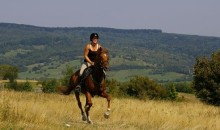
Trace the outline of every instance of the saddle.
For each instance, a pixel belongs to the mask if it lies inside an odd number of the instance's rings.
[[[85,69],[81,77],[82,86],[84,86],[84,81],[92,72],[94,68],[95,67],[89,67]],[[106,77],[106,73],[103,69],[104,77],[105,79]],[[92,77],[91,77],[92,79],[94,78]]]

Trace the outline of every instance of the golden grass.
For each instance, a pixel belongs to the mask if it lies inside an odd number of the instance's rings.
[[[84,129],[88,130],[93,129],[109,129],[118,130],[122,129],[131,130],[137,129],[156,130],[181,130],[179,129],[188,130],[220,130],[220,108],[203,104],[198,101],[193,101],[181,102],[159,101],[153,101],[151,100],[143,101],[132,99],[119,99],[113,98],[111,106],[111,114],[109,119],[105,119],[103,115],[106,110],[107,103],[105,99],[97,97],[93,98],[93,106],[91,109],[90,114],[94,124],[90,125],[85,122],[81,121],[81,117],[80,112],[77,106],[77,103],[73,94],[67,96],[55,94],[33,93],[22,92],[6,91],[0,91],[0,129],[14,129],[37,130],[43,130]],[[81,102],[85,102],[84,96],[81,96]]]
[[[26,82],[37,83],[39,81],[35,80],[15,80],[19,83],[23,83]],[[8,80],[0,80],[0,83],[8,83],[10,81]]]

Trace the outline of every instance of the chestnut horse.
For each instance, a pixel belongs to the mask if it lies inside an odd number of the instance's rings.
[[[109,117],[110,111],[110,101],[111,99],[109,95],[107,94],[106,89],[105,76],[105,72],[109,67],[109,61],[108,52],[106,49],[102,48],[101,48],[97,50],[97,55],[94,62],[94,66],[92,66],[92,70],[90,74],[83,80],[84,82],[84,83],[81,87],[81,91],[84,95],[85,93],[86,99],[85,109],[86,115],[82,107],[82,104],[80,100],[79,93],[75,91],[75,96],[77,100],[78,104],[79,109],[80,108],[83,122],[84,121],[86,121],[91,124],[92,124],[92,122],[89,116],[89,111],[92,105],[92,97],[96,95],[100,96],[107,99],[108,104],[107,106],[107,110],[104,114],[104,117],[107,118]],[[66,94],[70,94],[71,91],[74,90],[78,83],[79,70],[78,70],[71,76],[67,90],[64,92],[62,93]]]

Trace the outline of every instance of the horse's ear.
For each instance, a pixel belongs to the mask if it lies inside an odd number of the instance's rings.
[[[108,50],[104,48],[100,47],[98,50],[98,53],[103,53],[101,52],[108,53]]]
[[[108,53],[108,51],[109,50],[105,49],[106,53]]]
[[[106,53],[108,53],[108,50],[104,48],[101,50]]]
[[[104,48],[100,47],[100,52],[108,53],[108,50]]]
[[[102,47],[100,47],[97,51],[97,52],[99,55],[102,51]]]

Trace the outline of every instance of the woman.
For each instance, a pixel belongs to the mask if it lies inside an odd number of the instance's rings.
[[[82,81],[82,75],[84,71],[87,67],[94,66],[94,62],[97,52],[97,50],[101,47],[99,43],[98,42],[99,37],[97,33],[92,33],[90,36],[90,40],[91,42],[86,45],[84,49],[84,62],[81,66],[80,72],[79,75],[79,83],[76,87],[75,90],[76,92],[80,92],[81,86],[83,82]]]

